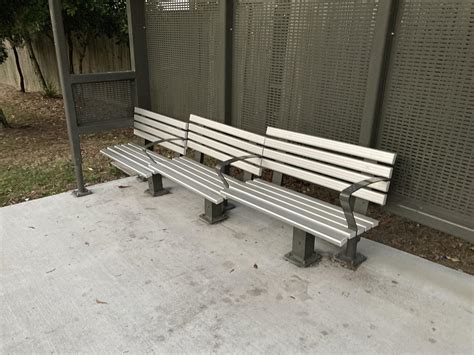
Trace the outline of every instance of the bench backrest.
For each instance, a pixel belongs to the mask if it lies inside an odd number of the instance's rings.
[[[262,162],[262,167],[311,182],[318,185],[339,191],[341,191],[354,183],[374,176],[388,178],[392,177],[392,166],[395,162],[396,154],[360,146],[276,128],[268,127]],[[357,191],[354,196],[382,205],[386,204],[386,197],[389,187],[389,182],[378,182],[366,188]]]
[[[134,124],[134,134],[151,142],[163,139],[181,138],[183,140],[174,140],[169,142],[165,142],[158,144],[180,154],[185,155],[188,123],[143,109],[135,107]]]
[[[256,134],[224,124],[194,115],[190,115],[187,147],[208,155],[220,161],[224,161],[232,158],[251,154],[262,155],[265,137],[261,135]],[[253,158],[243,161],[239,161],[232,164],[234,166],[258,176],[262,174],[261,162],[261,158]]]

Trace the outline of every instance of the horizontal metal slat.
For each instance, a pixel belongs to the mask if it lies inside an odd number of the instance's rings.
[[[372,160],[388,164],[393,165],[397,154],[371,148],[363,147],[356,145],[319,137],[272,127],[267,127],[266,135],[275,137],[324,149],[358,157]]]
[[[188,178],[184,177],[178,173],[174,170],[169,168],[164,164],[159,162],[153,166],[154,171],[159,173],[169,179],[181,185],[203,197],[216,204],[218,204],[224,201],[224,197],[220,195],[215,193],[214,190],[205,187]]]
[[[159,145],[169,149],[183,155],[186,153],[186,148],[172,143],[173,142],[164,142],[159,144]],[[157,137],[154,136],[145,132],[135,129],[134,130],[134,134],[147,140],[151,142],[156,141]]]
[[[274,206],[266,204],[265,202],[243,193],[234,187],[223,191],[220,193],[228,198],[241,203],[291,225],[305,231],[329,242],[338,246],[342,246],[347,242],[347,238],[340,236],[333,236],[330,231],[325,231],[318,225],[311,224],[308,220],[286,212]]]
[[[181,129],[187,130],[188,124],[188,122],[181,121],[176,119],[165,116],[151,111],[142,109],[137,107],[135,107],[135,113],[143,116],[158,120],[169,125],[177,127]]]
[[[189,132],[188,136],[188,140],[193,141],[206,146],[210,148],[215,149],[223,153],[228,154],[233,157],[245,156],[250,154],[249,152],[239,149],[233,147],[224,143],[221,143],[217,141],[200,135],[192,132]],[[254,164],[258,166],[262,163],[260,158],[251,158],[244,161]]]
[[[194,132],[198,134],[224,143],[249,152],[259,155],[261,155],[263,150],[263,146],[258,146],[257,144],[249,142],[239,138],[236,138],[227,134],[220,133],[214,130],[208,129],[204,127],[194,124],[189,124],[189,132]]]
[[[281,197],[266,191],[263,191],[252,185],[246,183],[242,183],[236,187],[238,190],[260,200],[265,201],[265,203],[272,205],[288,212],[289,213],[297,215],[306,219],[311,222],[319,225],[323,228],[332,230],[335,234],[342,234],[344,237],[351,238],[356,235],[355,231],[349,230],[346,222],[339,219],[332,215],[319,211],[315,211],[302,206],[295,201],[287,200]],[[359,233],[363,233],[365,230],[364,226],[358,226]]]
[[[190,114],[190,121],[200,125],[214,129],[218,131],[238,137],[260,144],[264,144],[265,137],[254,133],[231,126],[218,122],[211,120],[196,115]]]
[[[307,159],[284,153],[270,149],[265,149],[265,157],[276,160],[276,161],[286,163],[301,168],[333,177],[342,180],[352,182],[358,182],[370,178],[371,176],[359,173],[349,170]],[[385,192],[387,192],[389,187],[389,182],[379,182],[371,185],[371,188]]]
[[[339,191],[341,191],[351,185],[346,183],[314,173],[279,163],[266,159],[262,159],[262,167],[277,171],[310,182]],[[368,189],[360,189],[353,195],[381,205],[386,204],[386,195],[380,192],[372,191]]]
[[[261,179],[255,179],[246,183],[252,184],[268,191],[272,191],[304,204],[312,207],[316,209],[322,208],[326,210],[331,211],[336,215],[341,214],[341,218],[345,219],[343,212],[341,207],[326,202],[292,190],[286,188]],[[374,219],[364,215],[358,213],[354,213],[357,223],[362,223],[365,225],[373,227],[378,225],[378,221]]]
[[[143,116],[135,115],[134,114],[134,118],[135,122],[138,122],[148,126],[151,126],[159,130],[167,133],[177,137],[185,139],[187,135],[187,131],[156,121]]]
[[[174,135],[163,131],[135,121],[134,124],[134,128],[141,131],[152,135],[157,137],[159,139],[168,139],[181,138]],[[181,139],[172,141],[173,144],[185,147],[185,139],[183,138]]]
[[[226,154],[200,144],[193,141],[188,141],[187,147],[194,149],[205,154],[213,157],[221,161],[224,161],[233,158],[233,156]],[[262,171],[261,167],[256,166],[245,162],[246,161],[238,161],[230,165],[232,165],[256,175],[260,176]]]
[[[135,172],[141,176],[150,177],[152,174],[150,170],[144,168],[139,165],[134,163],[130,160],[125,158],[118,154],[112,151],[108,148],[101,150],[101,153],[105,155],[115,161],[124,166],[128,169]],[[128,173],[127,171],[124,172]]]
[[[270,138],[267,138],[265,142],[265,148],[262,155],[265,157],[267,151],[267,147],[276,149],[321,161],[348,168],[365,173],[379,176],[387,178],[391,177],[393,169],[390,167],[338,154],[321,150],[315,148],[303,146]]]

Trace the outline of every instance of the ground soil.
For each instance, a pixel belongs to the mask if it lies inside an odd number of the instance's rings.
[[[70,153],[62,100],[57,98],[46,98],[36,93],[23,94],[11,87],[0,85],[0,105],[13,128],[0,128],[0,207],[73,189],[75,187],[74,172],[70,159]],[[381,221],[379,227],[363,235],[367,238],[464,272],[474,275],[474,245],[462,239],[433,229],[392,214],[387,213],[383,209],[370,206],[369,215]],[[118,143],[136,140],[130,130],[118,130],[110,132],[90,135],[82,137],[82,149],[85,179],[90,184],[112,180],[125,175],[111,166],[108,159],[99,153],[100,149]],[[284,177],[283,185],[330,202],[337,203],[337,195],[331,192],[289,177]],[[264,178],[271,179],[271,173],[266,171]]]

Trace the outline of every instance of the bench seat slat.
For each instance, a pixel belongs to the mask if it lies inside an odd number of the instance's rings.
[[[216,204],[223,202],[224,198],[214,189],[204,186],[195,180],[183,175],[183,174],[175,169],[175,167],[168,165],[168,162],[156,162],[158,163],[151,166],[155,172],[159,173],[165,177],[181,185],[203,197]]]
[[[295,166],[333,177],[350,182],[358,182],[370,178],[371,176],[327,164],[324,164],[317,161],[311,160],[270,149],[265,149],[265,157]],[[389,182],[379,182],[370,186],[371,188],[385,192],[387,192],[389,187]]]
[[[368,159],[391,165],[395,163],[396,154],[379,150],[333,140],[305,134],[272,127],[267,127],[267,135],[300,143],[320,148],[345,154],[359,157],[364,159]]]
[[[133,161],[118,154],[109,148],[104,148],[106,149],[101,150],[102,153],[113,160],[124,166],[128,169],[135,172],[136,173],[141,176],[147,177],[151,177],[152,173],[151,169],[144,168],[144,167],[134,162]],[[124,172],[128,173],[128,171]]]
[[[230,188],[222,191],[221,193],[228,198],[241,203],[291,225],[316,236],[338,246],[342,246],[347,242],[348,238],[342,235],[333,233],[333,231],[329,229],[321,227],[321,224],[314,223],[305,218],[290,212],[289,211],[268,203],[264,200],[258,198],[245,193],[236,188]]]
[[[302,205],[295,201],[289,201],[284,198],[283,197],[267,191],[258,189],[258,188],[250,184],[242,184],[235,188],[242,192],[265,201],[265,203],[273,205],[286,211],[302,217],[313,223],[321,225],[322,228],[331,229],[333,234],[340,234],[350,239],[356,235],[355,231],[348,229],[346,221],[342,220],[331,214],[329,214],[324,211],[316,211],[303,205]],[[367,229],[363,226],[358,225],[358,232],[362,233]]]
[[[355,158],[350,157],[335,153],[325,151],[314,148],[304,146],[278,140],[266,137],[264,155],[266,154],[268,148],[274,148],[286,152],[296,154],[300,156],[316,159],[316,160],[344,167],[358,171],[383,177],[390,178],[392,174],[392,168],[384,165],[373,163]]]
[[[341,191],[351,185],[351,184],[343,182],[314,173],[266,159],[262,159],[262,167],[281,172],[285,174],[305,180],[312,183],[339,191]],[[386,196],[385,194],[367,189],[361,189],[352,195],[384,206],[386,200]]]
[[[187,146],[190,148],[211,156],[221,161],[224,161],[232,158],[232,156],[223,153],[216,150],[195,142],[189,140]],[[260,177],[261,173],[261,168],[251,164],[247,163],[244,161],[238,161],[231,164],[234,166],[240,168],[249,172]]]
[[[334,216],[342,221],[346,222],[342,208],[338,206],[298,192],[286,188],[261,179],[255,179],[247,182],[247,183],[257,188],[280,196],[294,202],[302,205],[309,209],[316,211],[323,211]],[[354,213],[354,216],[358,225],[365,228],[366,230],[374,227],[378,225],[378,221],[374,219],[358,213]]]
[[[142,109],[137,107],[135,107],[135,113],[145,117],[148,117],[167,124],[181,129],[186,130],[188,125],[188,122],[182,121],[162,115],[151,111]]]

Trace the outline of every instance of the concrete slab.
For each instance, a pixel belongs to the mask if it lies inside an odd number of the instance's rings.
[[[283,224],[247,208],[238,206],[228,220],[218,225],[209,226],[197,219],[204,205],[201,198],[166,181],[172,193],[155,199],[144,194],[145,184],[129,178],[91,187],[95,194],[77,199],[66,193],[0,209],[1,235],[1,352],[159,352],[354,353],[473,353],[473,308],[474,286],[472,277],[388,247],[365,240],[361,244],[361,250],[369,258],[355,273],[325,259],[316,267],[300,269],[282,259],[291,246],[291,229]]]

